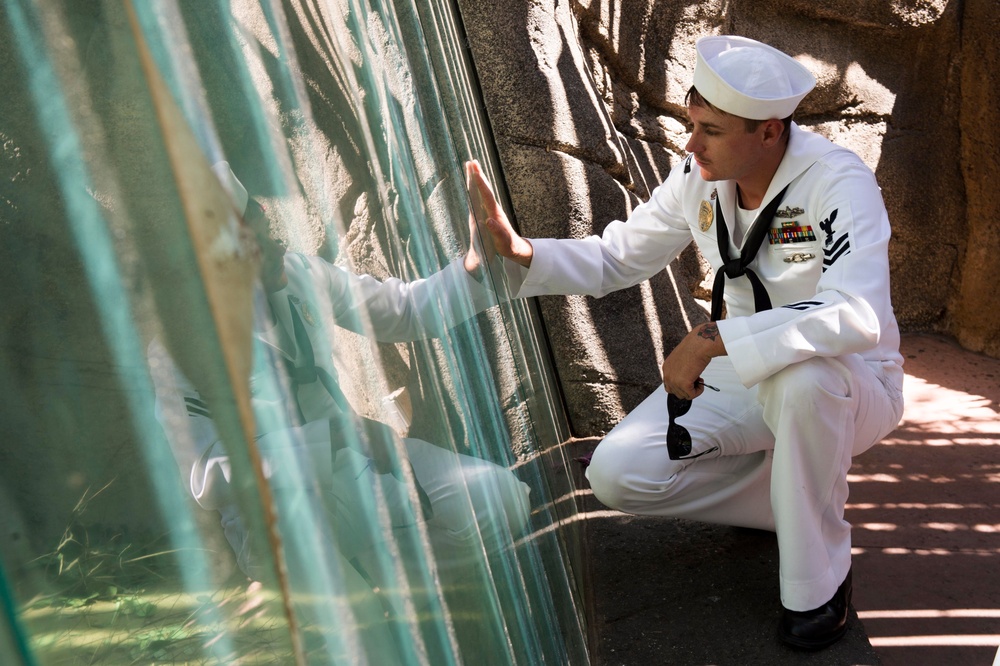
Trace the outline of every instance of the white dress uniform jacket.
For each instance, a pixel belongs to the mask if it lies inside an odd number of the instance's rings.
[[[874,175],[857,155],[793,124],[787,151],[764,198],[765,204],[788,184],[788,189],[772,225],[772,232],[750,266],[764,282],[774,309],[755,314],[751,286],[747,277],[727,280],[725,294],[728,317],[718,325],[737,371],[746,386],[752,386],[780,368],[812,356],[835,356],[857,352],[867,360],[901,364],[898,329],[890,302],[888,252],[890,225]],[[517,297],[572,293],[599,296],[640,283],[662,270],[693,240],[716,272],[721,266],[714,219],[715,197],[719,197],[730,235],[733,257],[741,248],[731,239],[736,218],[736,185],[733,181],[706,182],[689,160],[674,168],[665,182],[655,189],[649,201],[638,207],[626,222],[613,221],[600,236],[579,240],[532,239],[534,254],[530,270],[506,264]]]

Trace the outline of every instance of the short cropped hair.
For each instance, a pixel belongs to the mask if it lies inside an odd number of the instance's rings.
[[[685,95],[685,105],[692,105],[702,107],[706,107],[718,113],[728,115],[734,115],[717,107],[704,98],[693,85]],[[743,118],[746,132],[749,133],[756,131],[764,120],[760,120]],[[788,132],[793,116],[791,115],[781,120],[783,127],[783,135]]]

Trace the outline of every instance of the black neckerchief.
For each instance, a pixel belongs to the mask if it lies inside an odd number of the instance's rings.
[[[788,187],[787,184],[767,205],[757,217],[748,233],[739,256],[731,260],[729,256],[729,234],[721,206],[721,196],[717,196],[715,209],[717,230],[718,247],[722,260],[722,265],[716,274],[713,285],[712,296],[711,321],[717,321],[721,318],[725,278],[733,279],[746,274],[753,288],[755,311],[760,312],[772,308],[769,296],[762,282],[749,265],[755,257],[770,227],[775,213]]]

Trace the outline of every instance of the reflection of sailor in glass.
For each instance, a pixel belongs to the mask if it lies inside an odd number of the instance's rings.
[[[255,316],[254,370],[251,379],[252,404],[266,476],[275,490],[316,483],[332,522],[337,550],[347,559],[365,566],[396,535],[392,548],[407,554],[397,531],[425,526],[439,572],[461,567],[518,536],[528,523],[528,487],[505,468],[412,438],[400,440],[389,426],[358,416],[341,391],[333,361],[331,335],[334,325],[365,334],[366,319],[378,341],[393,342],[440,336],[450,327],[496,302],[492,293],[469,274],[476,268],[475,252],[428,278],[412,282],[355,275],[316,257],[289,252],[269,234],[269,224],[262,206],[248,196],[225,162],[214,167],[260,242],[262,293]],[[259,558],[266,541],[250,533],[234,501],[230,463],[211,420],[211,407],[175,367],[163,346],[156,342],[149,347],[159,414],[194,497],[202,507],[220,511],[225,532],[242,570],[253,579],[267,578],[266,558]],[[186,413],[189,417],[181,429],[169,415]]]

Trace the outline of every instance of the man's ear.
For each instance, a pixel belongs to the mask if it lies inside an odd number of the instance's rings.
[[[770,119],[763,122],[761,127],[762,133],[762,141],[766,147],[773,147],[781,138],[785,129],[784,123],[778,119]]]

